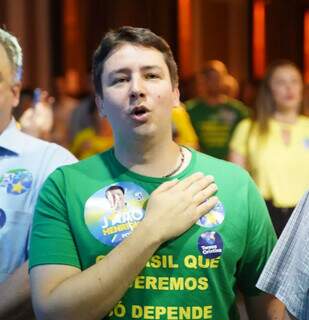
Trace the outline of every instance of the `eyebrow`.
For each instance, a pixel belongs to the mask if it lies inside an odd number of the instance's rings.
[[[129,73],[130,71],[130,69],[128,68],[120,68],[115,70],[114,70],[108,75],[111,76],[115,74],[122,73]],[[158,69],[160,71],[163,69],[159,66],[155,65],[148,65],[150,66],[145,66],[141,67],[142,72],[143,71],[146,71],[154,69]]]
[[[160,71],[163,69],[159,66],[155,65],[149,65],[151,66],[146,66],[142,67],[142,70],[145,71],[153,69],[158,69]]]

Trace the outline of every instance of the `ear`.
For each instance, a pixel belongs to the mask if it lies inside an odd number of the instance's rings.
[[[11,90],[13,98],[13,102],[12,105],[13,107],[17,107],[19,103],[20,99],[21,84],[22,83],[18,82],[16,83],[11,86]]]
[[[104,111],[104,107],[103,98],[99,97],[101,96],[95,95],[95,100],[99,113],[100,116],[102,117],[106,117],[106,115]]]
[[[180,106],[181,102],[180,104],[180,95],[179,88],[177,87],[175,87],[173,91],[173,107],[177,107]]]

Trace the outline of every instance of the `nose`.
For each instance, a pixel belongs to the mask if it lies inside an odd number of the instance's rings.
[[[143,80],[140,77],[136,76],[137,77],[132,77],[131,81],[130,92],[130,98],[132,99],[136,99],[140,98],[145,97],[145,89],[143,84]]]

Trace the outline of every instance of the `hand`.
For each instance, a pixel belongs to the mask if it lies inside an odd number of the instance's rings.
[[[39,101],[43,105],[47,107],[53,107],[51,106],[55,103],[55,99],[54,97],[49,95],[48,91],[44,90],[41,93]]]
[[[217,187],[212,176],[205,176],[200,172],[192,175],[180,181],[175,180],[164,183],[160,186],[152,193],[147,205],[146,212],[146,216],[142,224],[148,226],[151,233],[160,244],[181,234],[191,227],[199,218],[211,210],[218,202],[218,198],[212,195],[217,191]]]

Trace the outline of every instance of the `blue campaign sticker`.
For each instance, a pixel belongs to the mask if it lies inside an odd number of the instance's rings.
[[[198,248],[201,253],[205,258],[212,259],[216,258],[221,256],[223,251],[223,242],[221,237],[217,232],[211,231],[213,232],[205,232],[201,234],[198,240]]]
[[[119,182],[103,188],[94,193],[87,201],[85,205],[84,216],[86,225],[91,234],[98,240],[106,245],[115,246],[132,233],[133,230],[144,217],[145,213],[145,203],[148,199],[149,195],[144,189],[132,182]]]
[[[308,149],[309,151],[309,137],[307,138],[305,138],[304,141],[304,145],[305,149]]]
[[[214,227],[220,224],[224,221],[225,213],[225,212],[223,204],[219,201],[213,209],[205,215],[200,218],[196,223],[198,225],[202,227]]]
[[[6,188],[7,193],[14,195],[19,195],[24,193],[28,191],[30,188],[32,184],[33,178],[31,172],[25,169],[12,169],[14,170],[10,170],[3,174],[0,178],[0,187],[2,187]]]
[[[0,208],[0,229],[3,228],[6,222],[6,215],[3,209]]]

